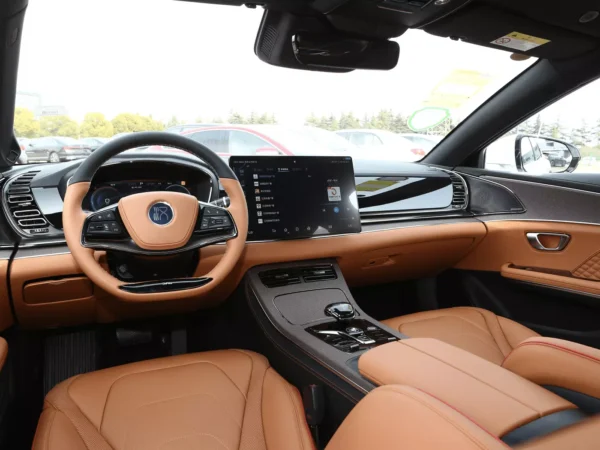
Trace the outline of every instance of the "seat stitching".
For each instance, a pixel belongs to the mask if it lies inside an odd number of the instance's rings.
[[[135,410],[138,410],[143,407],[157,404],[179,399],[196,397],[201,396],[207,396],[212,398],[218,402],[221,400],[212,394],[203,392],[199,393],[190,395],[186,395],[168,398],[142,404],[136,407]],[[238,423],[233,416],[226,411],[226,415],[230,417],[236,424],[241,429],[242,425]]]
[[[554,348],[559,350],[576,356],[581,357],[590,361],[597,364],[600,364],[600,359],[594,357],[590,355],[587,355],[584,353],[554,344],[550,343],[540,342],[525,342],[520,344],[514,349],[515,350],[521,347],[528,346],[542,346]],[[514,354],[514,351],[512,351],[506,358],[503,363],[504,364],[508,360],[510,356]]]
[[[480,448],[483,449],[487,448],[480,440],[467,430],[448,417],[444,413],[440,411],[421,399],[407,392],[403,391],[402,392],[393,390],[398,394],[403,395],[410,398],[433,412],[459,431],[468,438]],[[508,446],[489,431],[479,425],[457,409],[446,403],[438,399],[434,396],[420,389],[416,388],[419,391],[439,401],[443,404],[449,407],[468,420],[495,439],[497,441],[501,443],[508,448]]]
[[[244,397],[246,401],[243,413],[242,420],[242,425],[240,429],[238,443],[238,450],[241,446],[245,420],[247,415],[248,399],[249,391],[251,387],[252,383],[252,379],[255,372],[255,362],[251,355],[245,352],[237,350],[233,350],[239,353],[243,354],[249,358],[251,366],[250,373],[250,377],[246,394]],[[263,441],[264,439],[264,429],[263,431]],[[262,397],[262,390],[261,392],[261,399]],[[264,375],[263,377],[263,383],[264,381]],[[262,414],[262,408],[261,410],[261,416]],[[261,423],[262,425],[262,418]]]
[[[200,432],[196,432],[194,433],[190,433],[190,434],[171,439],[167,441],[162,443],[159,448],[163,448],[164,446],[173,442],[179,440],[185,439],[192,436],[209,436],[216,440],[221,446],[228,450],[229,450],[229,447],[222,441],[217,437],[212,434],[208,433]]]
[[[57,412],[56,408],[55,410],[54,408],[54,413],[51,420],[50,425],[46,434],[47,434],[46,441],[44,446],[46,450],[48,449],[49,445],[49,441],[50,441],[49,437],[51,432],[53,423],[54,423]],[[84,444],[85,446],[85,441]],[[86,447],[87,449],[87,444]]]
[[[89,445],[88,447],[87,443],[79,429],[75,423],[72,419],[66,412],[59,408],[54,404],[50,401],[46,399],[46,402],[52,406],[55,410],[63,414],[69,421],[73,426],[75,429],[77,433],[81,438],[87,450],[88,449],[89,450]],[[80,411],[80,412],[87,420],[87,416]],[[55,416],[56,418],[56,412],[53,417],[52,424],[54,421]],[[49,435],[50,431],[48,431]],[[110,444],[109,447],[111,447]],[[47,449],[47,444],[46,447]]]
[[[300,442],[302,449],[305,449],[303,436],[299,425],[300,421],[297,409],[291,392],[290,391],[290,386],[286,383],[284,383],[284,390],[286,391],[287,395],[290,400],[295,419],[294,423]]]
[[[263,404],[265,396],[264,395],[264,386],[266,378],[266,375],[267,371],[265,370],[263,374],[261,388],[261,402],[260,406],[261,422],[261,427],[263,438],[264,444],[265,442],[265,447],[268,450],[268,442],[266,438],[264,426],[263,408]]]
[[[423,390],[419,388],[413,388],[437,400],[443,404],[447,406],[470,421],[479,428],[492,437],[497,441],[507,447],[509,446],[497,436],[468,415],[449,403],[448,403],[432,394]]]
[[[122,379],[126,378],[126,377],[143,373],[156,372],[162,370],[189,366],[203,364],[209,364],[215,367],[224,374],[227,379],[232,383],[244,398],[247,401],[246,395],[243,393],[235,383],[222,368],[213,362],[209,361],[197,361],[190,363],[186,364],[174,365],[155,369],[145,370],[141,370],[137,372],[126,373],[113,380],[111,384],[108,392],[105,399],[99,430],[102,429],[106,407],[109,402],[109,398],[113,388],[116,383]]]
[[[494,315],[495,317],[504,339],[508,345],[508,346],[511,350],[514,349],[510,343],[501,324],[497,315]],[[506,357],[509,353],[510,355],[510,351],[509,351],[506,356],[500,347],[499,348],[500,352]]]
[[[542,417],[541,412],[529,405],[524,403],[518,399],[490,384],[465,371],[460,368],[453,365],[433,355],[416,348],[403,343],[399,342],[399,344],[404,345],[409,348],[419,352],[427,356],[435,359],[453,368],[475,380],[476,380],[485,385],[509,398],[531,410],[537,413],[539,417]]]

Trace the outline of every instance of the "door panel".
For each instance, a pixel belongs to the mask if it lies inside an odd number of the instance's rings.
[[[522,213],[507,213],[483,215],[478,218],[487,226],[487,235],[475,249],[454,267],[459,269],[464,298],[461,304],[468,304],[491,310],[500,315],[514,319],[544,335],[575,341],[600,348],[600,197],[597,184],[576,183],[576,186],[566,186],[563,178],[560,185],[554,184],[552,178],[540,177],[535,180],[521,180],[518,175],[487,174],[482,170],[477,175],[506,187],[518,197],[526,211]],[[539,250],[527,237],[527,233],[542,233],[565,234],[571,237],[565,248],[559,251]],[[558,241],[549,237],[545,242],[547,248],[555,245]],[[476,174],[472,171],[466,178],[468,183]]]
[[[502,271],[503,267],[510,264],[520,268],[541,269],[563,272],[585,278],[578,270],[587,262],[600,252],[600,226],[561,222],[553,222],[505,220],[503,221],[491,221],[485,222],[488,231],[486,236],[476,249],[472,252],[458,264],[457,268],[471,270]],[[527,238],[527,233],[542,233],[565,234],[571,237],[563,251],[542,251],[534,248]]]

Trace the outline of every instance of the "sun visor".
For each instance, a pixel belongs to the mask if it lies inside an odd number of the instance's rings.
[[[585,35],[516,15],[496,8],[485,6],[471,6],[443,19],[436,21],[423,29],[434,35],[459,39],[463,41],[475,44],[544,59],[558,59],[574,57],[588,52],[600,46],[600,41]]]

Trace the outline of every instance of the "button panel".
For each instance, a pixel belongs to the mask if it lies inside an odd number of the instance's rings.
[[[104,238],[113,239],[123,237],[126,235],[124,227],[116,210],[116,204],[114,208],[93,213],[87,218],[84,227],[84,235],[89,238],[96,239],[100,239]]]
[[[196,226],[196,232],[200,233],[218,231],[230,229],[233,227],[233,222],[227,210],[217,207],[203,206],[201,217]]]
[[[103,235],[119,236],[123,233],[123,229],[121,225],[115,221],[106,221],[98,222],[91,220],[87,227],[87,235],[92,236],[105,236]]]
[[[337,349],[347,353],[351,353],[372,348],[393,341],[398,340],[398,338],[368,321],[360,319],[353,319],[355,320],[323,324],[312,327],[306,329],[309,333]]]

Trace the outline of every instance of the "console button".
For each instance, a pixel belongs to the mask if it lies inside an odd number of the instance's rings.
[[[347,328],[346,329],[346,333],[347,333],[351,335],[362,334],[363,332],[360,328],[354,327],[349,327]]]
[[[210,207],[205,207],[203,212],[204,216],[225,216],[227,215],[226,211],[218,208]]]

